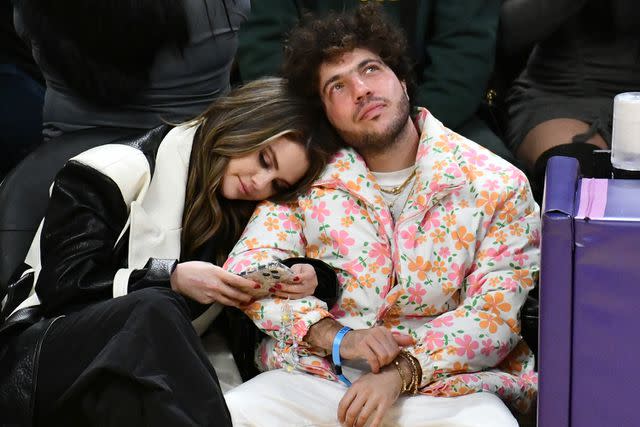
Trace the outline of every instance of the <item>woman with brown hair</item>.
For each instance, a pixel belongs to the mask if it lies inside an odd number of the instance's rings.
[[[24,425],[232,425],[216,376],[198,338],[224,305],[238,307],[266,294],[256,283],[218,268],[240,235],[258,201],[266,199],[288,200],[303,191],[323,168],[334,147],[331,133],[315,123],[314,114],[303,101],[288,94],[284,80],[273,78],[254,81],[215,101],[205,113],[185,125],[159,127],[132,141],[98,147],[72,158],[58,174],[52,188],[49,206],[24,263],[3,304],[0,331],[0,412],[5,423]],[[324,265],[293,258],[294,284],[284,284],[274,293],[293,298],[312,294],[320,280],[335,281],[334,272]]]

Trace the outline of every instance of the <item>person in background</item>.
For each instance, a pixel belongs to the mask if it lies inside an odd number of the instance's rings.
[[[0,331],[0,411],[3,423],[11,425],[147,425],[180,426],[232,425],[215,372],[198,338],[224,306],[240,307],[268,293],[254,282],[219,268],[259,200],[288,200],[305,190],[324,166],[334,147],[315,124],[315,112],[307,108],[305,101],[291,95],[281,79],[273,78],[254,81],[218,99],[197,119],[174,127],[163,125],[125,143],[103,145],[80,154],[69,161],[55,178],[47,211],[23,265],[19,267],[2,308]],[[291,267],[298,276],[297,284],[284,284],[274,292],[283,297],[297,298],[314,293],[317,284],[335,282],[335,273],[323,263],[296,258]]]
[[[578,158],[582,172],[585,176],[594,176],[593,150],[610,148],[611,141],[613,98],[617,93],[640,90],[640,28],[637,24],[640,20],[640,4],[632,0],[562,0],[558,1],[534,0],[505,0],[502,6],[500,48],[507,53],[533,47],[526,67],[514,83],[506,99],[509,118],[507,135],[510,146],[532,176],[532,184],[540,200],[547,161],[553,155],[563,155]]]
[[[537,385],[533,354],[520,334],[519,314],[528,293],[535,285],[539,268],[540,217],[527,180],[520,170],[482,147],[446,128],[430,111],[420,106],[411,111],[411,75],[404,36],[373,3],[352,11],[311,20],[292,31],[285,49],[284,70],[292,90],[324,108],[327,119],[349,147],[337,153],[309,192],[287,205],[268,203],[260,205],[224,266],[239,274],[261,260],[297,256],[317,257],[335,269],[341,287],[338,302],[331,307],[313,296],[287,302],[280,298],[264,298],[243,309],[268,336],[257,352],[263,373],[224,394],[235,426],[382,425],[422,426],[431,425],[517,426],[517,422],[503,401],[525,412],[536,399]]]
[[[515,159],[505,144],[476,114],[480,108],[494,63],[500,0],[469,1],[459,0],[401,0],[378,2],[394,22],[395,26],[405,31],[409,45],[408,51],[413,63],[413,75],[418,84],[412,98],[416,104],[425,106],[449,128],[474,141],[513,163]],[[269,1],[253,1],[248,22],[243,25],[240,32],[240,43],[237,55],[240,75],[245,80],[279,73],[282,61],[284,41],[288,32],[303,18],[305,11],[323,15],[331,11],[351,10],[364,2],[357,0],[273,0]]]
[[[46,0],[22,0],[16,3],[15,29],[33,47],[33,55],[45,78],[47,87],[43,115],[45,139],[52,138],[66,132],[93,127],[151,129],[165,122],[175,123],[193,118],[203,112],[214,98],[228,92],[230,85],[230,72],[237,46],[237,36],[240,25],[245,21],[250,9],[249,0],[146,0],[133,2],[126,0],[103,2],[71,0],[63,5]]]
[[[43,77],[33,59],[29,48],[16,34],[13,24],[13,9],[9,1],[0,2],[0,127],[3,131],[0,135],[0,144],[3,154],[0,158],[0,183],[3,178],[17,163],[42,142],[42,110],[45,89]]]

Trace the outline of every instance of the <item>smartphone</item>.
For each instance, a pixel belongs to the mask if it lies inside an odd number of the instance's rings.
[[[264,265],[261,265],[253,269],[241,273],[240,276],[254,281],[261,284],[263,289],[268,290],[274,287],[276,283],[285,282],[292,282],[295,274],[290,268],[278,261],[274,261]]]

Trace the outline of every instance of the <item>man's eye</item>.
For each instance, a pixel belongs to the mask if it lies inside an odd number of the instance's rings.
[[[375,71],[379,68],[378,67],[374,65],[370,65],[365,68],[365,72],[370,72]]]
[[[344,85],[341,83],[336,83],[332,86],[331,90],[335,92],[335,91],[339,91],[344,88]]]

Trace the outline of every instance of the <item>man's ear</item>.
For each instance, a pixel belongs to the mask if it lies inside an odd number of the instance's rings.
[[[406,83],[405,81],[401,81],[401,84],[403,88],[405,95],[408,101],[409,100],[410,100]]]

